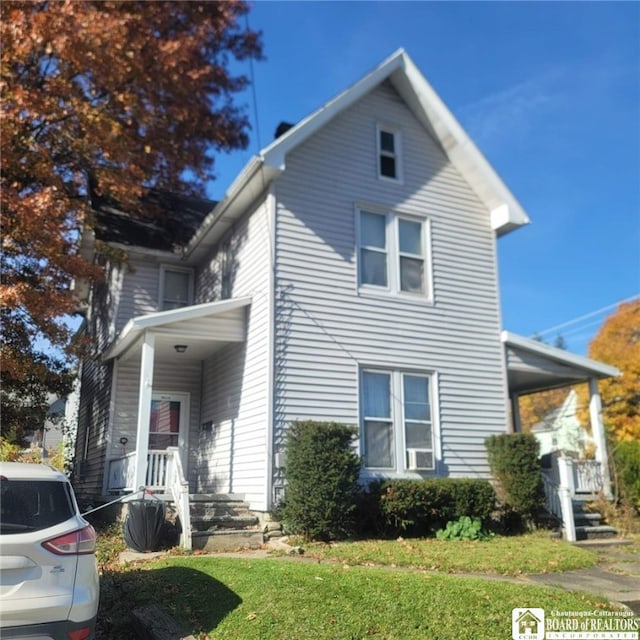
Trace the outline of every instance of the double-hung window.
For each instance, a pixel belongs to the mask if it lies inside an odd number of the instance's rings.
[[[160,270],[160,306],[161,310],[167,310],[180,308],[192,304],[193,296],[193,273],[190,269],[168,266],[162,266]]]
[[[435,442],[432,403],[432,374],[364,369],[361,372],[361,445],[366,467],[372,469],[383,469],[397,471],[428,471],[435,469]]]
[[[428,223],[426,219],[403,215],[393,212],[384,213],[362,209],[358,209],[359,244],[358,251],[359,286],[361,290],[386,291],[393,293],[404,293],[427,297],[429,293],[429,266],[427,262],[428,234]]]

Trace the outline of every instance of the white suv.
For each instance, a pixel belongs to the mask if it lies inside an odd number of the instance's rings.
[[[30,640],[93,640],[99,596],[99,580],[95,554],[96,536],[94,528],[81,517],[71,485],[64,474],[46,465],[0,462],[0,637],[4,640],[11,638],[24,638]]]

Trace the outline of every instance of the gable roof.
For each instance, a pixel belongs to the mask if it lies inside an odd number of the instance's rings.
[[[403,49],[399,49],[366,76],[292,127],[254,156],[232,184],[222,200],[205,219],[185,250],[188,255],[198,250],[201,244],[213,242],[242,214],[244,209],[264,190],[270,181],[286,168],[287,154],[330,121],[384,81],[389,81],[424,127],[439,144],[491,213],[492,227],[499,236],[528,223],[529,219],[524,209],[510,191]]]

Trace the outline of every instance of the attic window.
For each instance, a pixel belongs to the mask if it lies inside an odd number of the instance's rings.
[[[386,126],[378,125],[377,130],[378,164],[378,177],[384,179],[388,179],[396,181],[401,181],[400,160],[400,133],[395,129]]]

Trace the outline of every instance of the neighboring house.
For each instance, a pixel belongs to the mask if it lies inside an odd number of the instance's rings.
[[[496,248],[497,238],[528,223],[528,216],[406,54],[399,50],[368,75],[295,126],[278,128],[280,135],[247,164],[219,204],[151,194],[165,213],[162,222],[137,222],[112,204],[96,200],[96,238],[126,252],[127,262],[107,261],[105,281],[90,293],[84,330],[96,340],[95,358],[82,362],[75,486],[81,497],[92,498],[164,483],[164,460],[177,454],[191,493],[239,493],[255,512],[267,512],[283,496],[286,431],[292,420],[333,420],[358,427],[357,448],[363,459],[362,478],[489,477],[485,438],[511,430],[509,399],[517,429],[517,394],[590,379],[599,460],[606,460],[596,379],[617,373],[610,367],[501,331]]]
[[[73,390],[67,396],[59,397],[51,394],[48,400],[49,404],[45,417],[43,427],[34,431],[26,440],[32,450],[37,449],[45,461],[57,452],[63,441],[66,430],[71,426],[77,424],[77,410],[79,399],[77,382]]]
[[[595,442],[577,418],[578,396],[573,388],[567,395],[561,406],[551,412],[540,422],[533,426],[531,430],[540,444],[540,454],[544,455],[559,451],[574,453],[579,457],[585,457],[586,452],[590,449],[595,449]]]

